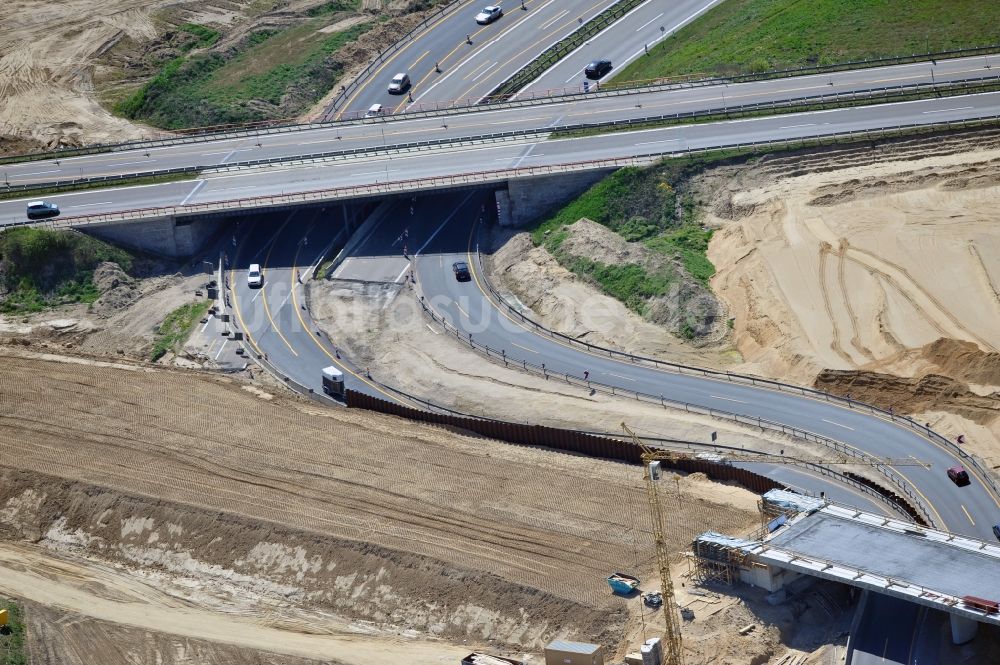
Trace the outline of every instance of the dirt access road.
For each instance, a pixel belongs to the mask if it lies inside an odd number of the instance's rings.
[[[155,632],[162,632],[239,646],[243,648],[302,656],[310,659],[369,665],[386,665],[404,662],[434,664],[455,663],[468,653],[468,647],[401,639],[378,639],[361,635],[310,634],[308,626],[300,623],[283,626],[282,616],[278,612],[251,613],[246,616],[227,615],[198,608],[166,594],[124,572],[96,562],[60,557],[28,545],[0,543],[0,594],[31,599],[35,602],[102,620]]]

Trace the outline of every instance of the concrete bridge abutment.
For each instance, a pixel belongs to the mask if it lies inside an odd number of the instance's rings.
[[[192,217],[168,217],[151,220],[140,220],[80,228],[83,232],[118,245],[166,257],[183,259],[195,255],[226,221],[222,218]]]
[[[581,194],[616,169],[582,171],[532,177],[509,181],[506,190],[497,191],[497,197],[499,222],[501,226],[516,227],[524,226]]]

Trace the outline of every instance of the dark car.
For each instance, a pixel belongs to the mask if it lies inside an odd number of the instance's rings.
[[[458,282],[471,281],[471,276],[468,264],[464,262],[457,262],[453,264],[453,271]]]
[[[61,212],[56,204],[43,201],[33,201],[28,203],[26,212],[28,219],[40,219],[58,216]]]
[[[599,79],[612,70],[612,63],[608,60],[597,60],[592,62],[585,68],[584,72],[587,78],[592,79]]]
[[[970,484],[970,480],[967,472],[962,466],[957,466],[947,469],[947,475],[957,486],[964,486]]]

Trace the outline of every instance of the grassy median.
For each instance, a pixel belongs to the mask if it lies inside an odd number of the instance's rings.
[[[633,81],[700,74],[705,76],[728,75],[957,49],[1000,43],[1000,3],[977,0],[813,0],[726,0],[703,16],[659,44],[615,76],[616,81]]]
[[[12,601],[0,599],[0,610],[7,610],[7,625],[0,629],[0,665],[26,665],[27,661],[24,645],[24,625],[20,607]]]

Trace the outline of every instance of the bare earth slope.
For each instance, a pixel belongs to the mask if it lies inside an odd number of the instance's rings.
[[[746,361],[743,370],[808,384],[823,370],[840,370],[850,374],[825,374],[820,386],[835,392],[862,392],[859,383],[882,386],[871,399],[919,414],[953,436],[977,427],[976,452],[1000,462],[1000,425],[988,395],[1000,389],[1000,230],[995,213],[1000,203],[1000,133],[982,132],[835,149],[801,155],[764,158],[754,165],[715,168],[702,176],[700,186],[711,206],[708,222],[719,227],[708,252],[718,271],[712,286],[735,314],[734,342]],[[857,378],[857,371],[916,379],[887,388],[886,378]],[[931,373],[959,381],[958,385],[921,379]]]
[[[267,394],[232,379],[145,367],[37,357],[0,349],[0,508],[0,540],[29,540],[48,550],[112,564],[148,603],[221,612],[224,620],[272,627],[279,616],[290,640],[252,646],[314,658],[318,648],[303,642],[300,633],[320,633],[341,640],[335,659],[345,662],[380,662],[371,653],[390,653],[400,634],[533,650],[555,635],[617,644],[627,615],[623,602],[610,596],[603,577],[622,566],[646,574],[653,566],[640,475],[634,467],[507,445],[366,413],[323,409],[303,400]],[[682,510],[671,510],[672,550],[681,551],[693,534],[707,528],[736,530],[753,522],[753,514],[691,496]],[[29,596],[39,586],[27,578],[0,574],[0,592]],[[359,632],[371,635],[371,649],[343,649],[343,639],[357,640]],[[154,630],[111,607],[102,618]],[[207,624],[190,620],[171,614],[181,635]],[[226,629],[191,637],[225,641]],[[0,558],[0,568],[14,569],[9,555]],[[37,601],[51,605],[53,591]]]

